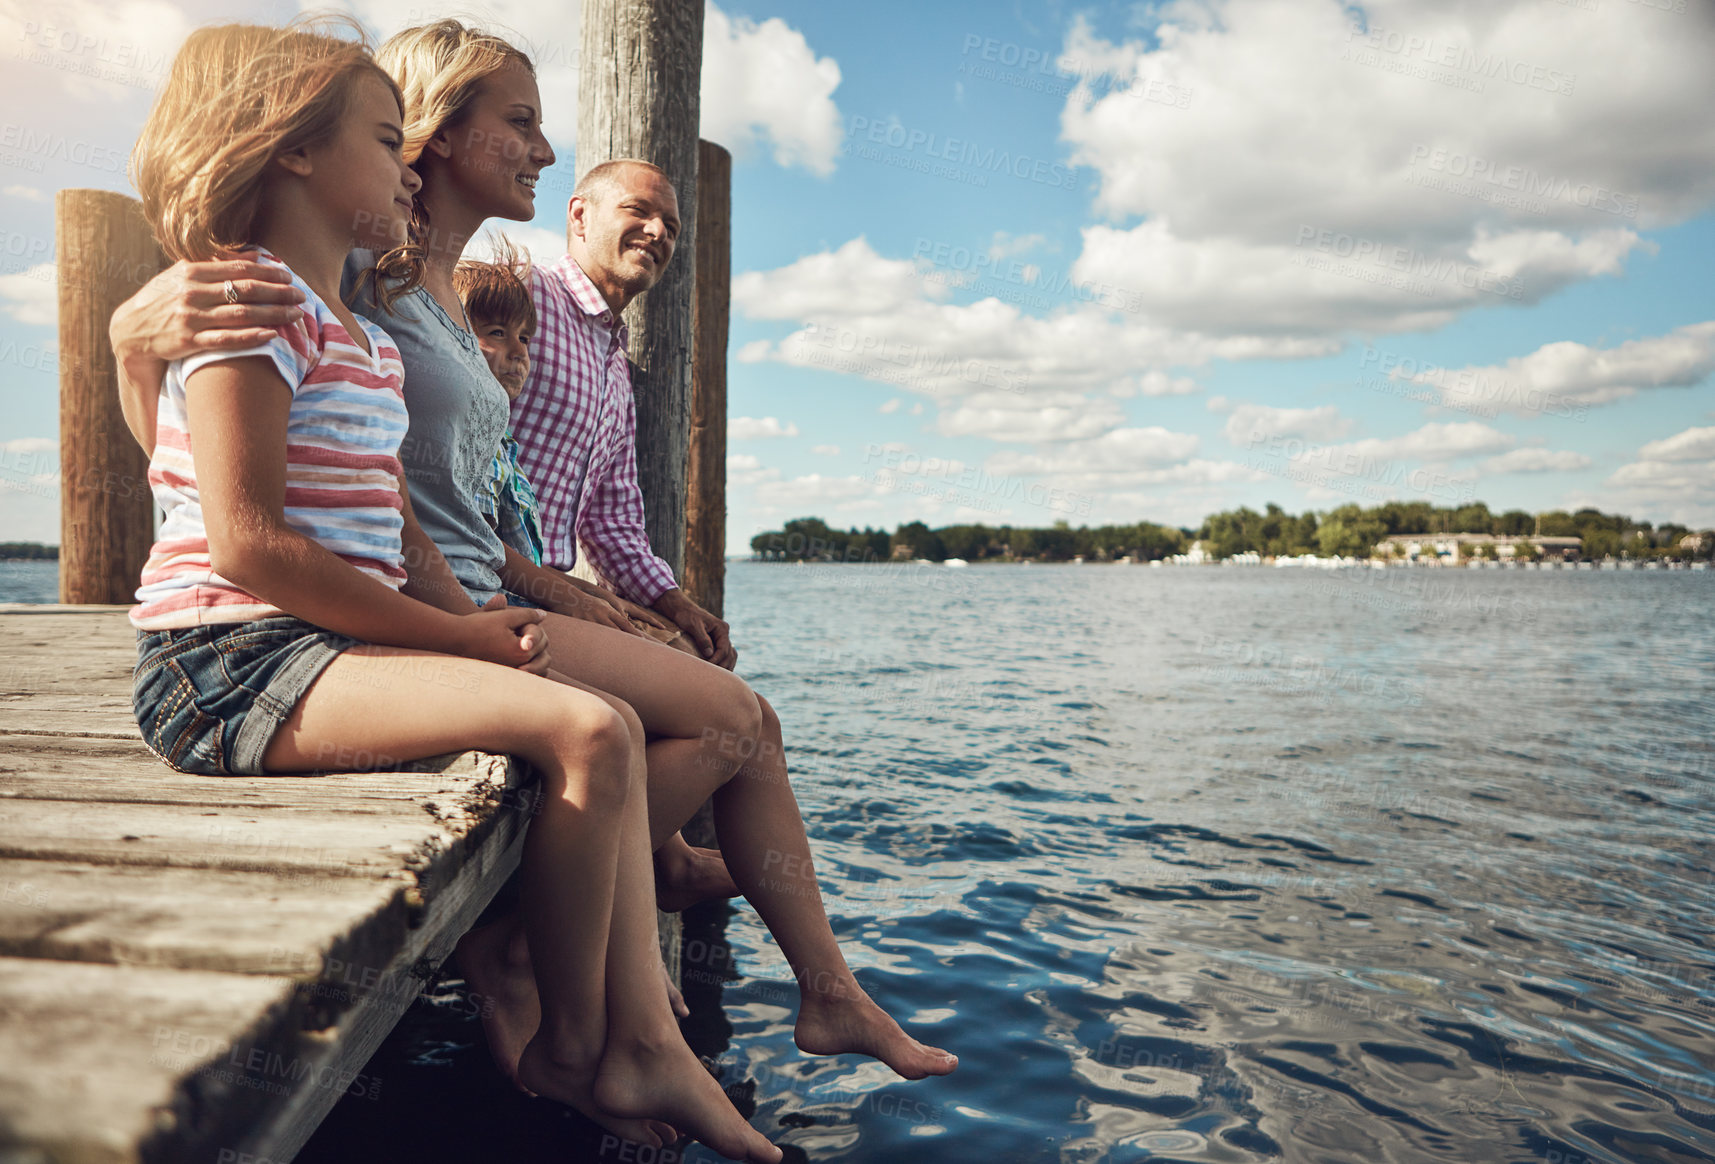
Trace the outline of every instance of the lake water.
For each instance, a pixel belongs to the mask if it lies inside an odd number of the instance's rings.
[[[1297,1161],[1678,1161],[1715,1159],[1715,638],[1715,573],[1289,570],[1234,568],[764,566],[731,566],[727,597],[743,673],[779,708],[834,927],[866,988],[916,1031],[962,1056],[954,1076],[909,1084],[858,1058],[810,1059],[791,1046],[791,975],[749,907],[705,910],[691,920],[684,951],[697,984],[688,1034],[756,1125],[798,1160],[870,1162]],[[476,1023],[449,979],[416,1004],[368,1068],[380,1098],[345,1098],[299,1160],[521,1161],[620,1160],[559,1108],[510,1093],[489,1068]]]

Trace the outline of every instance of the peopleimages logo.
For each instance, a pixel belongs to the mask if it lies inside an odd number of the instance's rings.
[[[1575,182],[1563,177],[1546,175],[1525,166],[1500,164],[1479,156],[1417,143],[1412,149],[1409,164],[1414,175],[1420,165],[1428,173],[1461,180],[1443,187],[1454,193],[1494,200],[1495,190],[1530,198],[1557,201],[1596,211],[1636,219],[1639,206],[1639,196],[1614,191],[1595,183]],[[1422,178],[1417,184],[1428,185]]]
[[[1524,298],[1524,280],[1424,253],[1411,247],[1382,243],[1374,240],[1305,224],[1299,227],[1294,246],[1301,249],[1294,263],[1425,294],[1431,292],[1435,283],[1452,284],[1517,300]],[[1320,264],[1304,248],[1329,258]],[[1332,260],[1345,260],[1344,267]],[[1364,263],[1377,269],[1369,272]]]
[[[1430,71],[1423,78],[1450,84],[1454,81],[1434,70],[1447,70],[1467,74],[1472,78],[1497,79],[1559,95],[1572,96],[1577,75],[1495,52],[1477,53],[1468,46],[1375,25],[1366,28],[1353,22],[1348,27],[1347,44],[1357,41],[1372,54],[1372,59],[1351,58],[1362,64],[1381,65],[1380,54],[1405,62],[1422,62]],[[1406,69],[1415,75],[1418,69]]]

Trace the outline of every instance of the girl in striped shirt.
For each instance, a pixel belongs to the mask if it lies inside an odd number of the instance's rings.
[[[208,352],[171,363],[162,386],[150,480],[165,516],[131,614],[140,634],[134,705],[147,746],[180,771],[248,775],[349,767],[351,756],[375,756],[382,765],[472,748],[524,756],[543,779],[541,806],[529,828],[523,864],[523,908],[541,1019],[519,1065],[519,1080],[534,1092],[572,1104],[618,1135],[659,1147],[683,1129],[731,1157],[776,1162],[781,1153],[747,1125],[673,1029],[656,937],[641,723],[626,703],[530,673],[547,669],[541,611],[499,608],[454,615],[404,595],[404,537],[414,525],[398,455],[406,427],[398,350],[382,329],[355,316],[339,297],[342,267],[353,244],[379,249],[404,241],[419,178],[404,161],[401,93],[358,40],[302,23],[280,29],[233,25],[199,30],[187,40],[147,121],[133,163],[145,210],[166,253],[190,261],[243,251],[263,266],[285,268],[305,299],[295,320],[255,347]],[[405,277],[375,290],[383,306],[421,280],[420,252],[402,246]]]

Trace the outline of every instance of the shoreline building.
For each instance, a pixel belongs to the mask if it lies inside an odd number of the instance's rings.
[[[1510,559],[1517,555],[1521,545],[1533,544],[1545,559],[1576,561],[1582,557],[1582,538],[1573,536],[1499,535],[1471,533],[1422,533],[1395,535],[1378,541],[1373,550],[1380,557],[1402,557],[1411,560],[1433,557],[1458,563],[1472,556],[1477,547],[1492,546],[1498,559]]]

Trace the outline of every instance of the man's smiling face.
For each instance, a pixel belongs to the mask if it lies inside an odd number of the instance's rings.
[[[613,304],[616,290],[625,302],[653,286],[660,278],[672,256],[681,226],[675,189],[664,175],[641,166],[625,166],[587,198],[574,197],[570,206],[569,229],[575,247],[580,240],[589,263],[582,263],[588,276]]]

